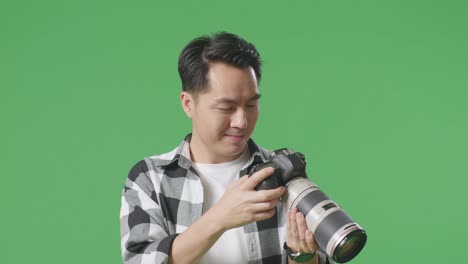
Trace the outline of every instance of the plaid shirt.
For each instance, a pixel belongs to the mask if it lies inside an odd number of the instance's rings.
[[[122,195],[122,203],[120,215],[121,239],[121,246],[124,264],[168,263],[168,256],[175,237],[186,229],[202,215],[203,199],[203,187],[199,176],[193,167],[190,158],[189,144],[191,137],[190,133],[177,148],[170,152],[160,155],[148,157],[140,161],[130,170]],[[267,220],[250,223],[244,226],[249,255],[249,264],[258,263],[287,263],[287,257],[282,247],[285,231],[285,211],[281,203],[277,204],[275,215]],[[250,138],[248,145],[251,155],[247,165],[240,171],[239,176],[245,175],[254,165],[265,162],[271,152],[258,146]],[[321,263],[329,263],[325,255],[320,252]]]

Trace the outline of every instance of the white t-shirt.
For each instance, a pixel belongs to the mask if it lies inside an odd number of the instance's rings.
[[[212,207],[223,195],[230,183],[231,183],[239,178],[239,171],[246,166],[249,158],[249,152],[247,148],[240,157],[233,161],[217,164],[209,164],[193,163],[193,165],[198,172],[204,189],[204,197],[203,214]],[[201,259],[199,263],[206,264],[217,264],[221,263],[226,264],[248,263],[248,252],[246,239],[244,234],[243,227],[239,227],[233,229],[227,230]]]

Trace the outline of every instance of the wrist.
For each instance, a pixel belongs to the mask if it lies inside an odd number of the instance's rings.
[[[295,250],[289,247],[286,242],[285,242],[283,246],[284,250],[286,250],[287,255],[289,259],[290,260],[294,262],[301,263],[307,262],[308,263],[315,263],[314,261],[316,258],[316,251],[314,252],[303,252]]]
[[[218,214],[215,207],[213,207],[203,214],[201,218],[204,218],[204,222],[206,222],[206,227],[210,229],[210,232],[215,232],[213,233],[221,234],[230,229],[229,227],[223,220],[219,213]]]

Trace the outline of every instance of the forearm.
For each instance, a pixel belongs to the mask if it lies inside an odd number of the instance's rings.
[[[172,247],[169,258],[169,263],[173,264],[186,263],[197,263],[204,254],[208,251],[224,232],[225,230],[216,220],[216,216],[209,211],[202,215],[199,219],[183,232],[175,238]]]

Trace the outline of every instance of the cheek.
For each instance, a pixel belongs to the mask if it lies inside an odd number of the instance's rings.
[[[259,112],[257,111],[255,112],[253,112],[249,114],[248,119],[250,125],[254,125],[256,122],[258,118],[259,114]]]
[[[213,120],[213,126],[215,126],[217,130],[224,131],[230,127],[230,119],[228,115],[224,116],[219,116],[214,119]]]
[[[209,115],[205,115],[204,122],[203,121],[204,127],[200,128],[210,133],[215,134],[224,134],[225,131],[229,128],[230,124],[230,119],[228,115],[224,115],[219,113],[212,113]]]

